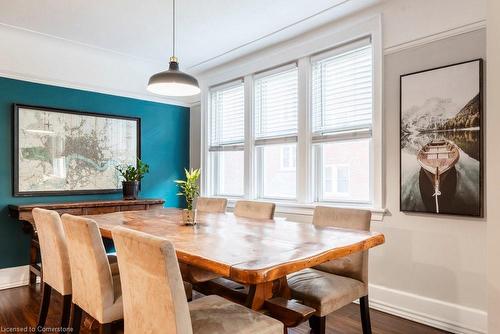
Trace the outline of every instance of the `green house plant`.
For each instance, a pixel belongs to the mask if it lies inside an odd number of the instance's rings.
[[[149,172],[149,165],[143,162],[139,159],[137,159],[137,166],[130,165],[124,166],[115,166],[116,170],[120,173],[124,180],[122,181],[123,197],[126,200],[134,200],[138,198],[139,188],[141,179]]]
[[[195,213],[193,209],[193,203],[196,198],[199,194],[199,189],[198,180],[200,176],[200,169],[189,169],[191,170],[184,169],[186,180],[176,180],[174,181],[179,188],[178,196],[184,196],[186,203],[186,209],[183,210],[183,220],[184,224],[189,225],[196,225],[195,217]]]

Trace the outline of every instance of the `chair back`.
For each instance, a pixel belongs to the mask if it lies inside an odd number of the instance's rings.
[[[42,260],[43,281],[64,296],[72,293],[70,265],[66,239],[63,228],[61,219],[57,211],[34,208],[32,212],[37,232]]]
[[[110,267],[99,229],[95,221],[87,218],[74,216],[67,214],[63,214],[62,219],[64,230],[67,238],[73,289],[72,301],[79,306],[87,313],[101,323],[105,323],[104,318],[104,310],[112,306],[115,300],[114,292],[113,279]]]
[[[137,333],[157,333],[192,334],[191,320],[178,262],[173,245],[169,241],[150,235],[121,227],[115,227],[112,232],[117,252],[122,288],[124,312],[124,325],[126,334]]]
[[[223,198],[215,198],[203,197],[199,197],[196,203],[196,207],[197,211],[202,212],[219,213],[223,213],[226,211],[227,203],[227,199]]]
[[[313,224],[317,226],[324,226],[351,229],[366,231],[370,231],[371,212],[367,210],[351,209],[337,208],[317,206],[314,211],[313,220]],[[352,278],[367,284],[368,282],[368,250],[362,252],[358,252],[342,258],[332,260],[315,267],[315,269],[346,277]]]
[[[275,211],[275,203],[252,201],[240,200],[235,203],[234,211],[234,215],[241,217],[255,219],[273,219]]]

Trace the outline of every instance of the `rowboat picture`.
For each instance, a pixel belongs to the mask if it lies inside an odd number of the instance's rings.
[[[456,144],[448,140],[442,139],[437,140],[433,140],[428,143],[418,152],[417,157],[418,162],[423,169],[430,180],[434,188],[434,192],[433,196],[435,200],[436,213],[439,213],[439,196],[442,194],[440,185],[444,180],[449,171],[454,168],[460,156],[459,150]]]
[[[443,215],[461,215],[481,217],[483,213],[482,196],[482,102],[482,60],[478,59],[436,68],[400,75],[400,82],[400,210],[409,213],[429,213]]]

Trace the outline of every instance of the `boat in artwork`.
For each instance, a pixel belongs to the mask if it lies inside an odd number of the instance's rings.
[[[444,139],[436,139],[429,142],[421,148],[417,155],[417,159],[420,165],[430,180],[433,185],[436,209],[436,213],[439,213],[439,197],[441,194],[441,185],[449,171],[452,170],[459,159],[460,155],[457,145],[451,141]]]

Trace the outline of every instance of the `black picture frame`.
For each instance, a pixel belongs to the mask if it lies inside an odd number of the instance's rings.
[[[399,207],[401,212],[446,216],[461,216],[479,218],[484,218],[484,133],[483,129],[484,123],[484,61],[481,57],[469,60],[432,68],[400,75],[399,84],[399,133],[400,139],[399,162],[399,200]],[[403,192],[402,167],[403,161],[402,157],[403,147],[402,141],[403,137],[403,112],[402,108],[403,102],[403,78],[414,75],[466,64],[475,62],[478,62],[479,68],[479,80],[478,84],[479,90],[479,131],[478,137],[479,143],[478,159],[479,163],[479,188],[478,200],[479,202],[479,210],[475,213],[468,214],[466,213],[458,213],[450,212],[438,213],[426,211],[414,210],[410,210],[404,207],[403,202]]]
[[[137,149],[136,156],[139,160],[141,157],[141,117],[124,116],[109,114],[74,110],[41,106],[37,106],[24,104],[14,103],[13,106],[13,114],[12,131],[13,135],[12,174],[12,191],[14,197],[29,197],[52,196],[63,196],[82,195],[118,193],[122,191],[122,188],[112,189],[100,189],[72,190],[50,191],[19,191],[19,111],[22,108],[31,109],[56,113],[70,114],[95,117],[127,120],[136,122],[136,145]]]

